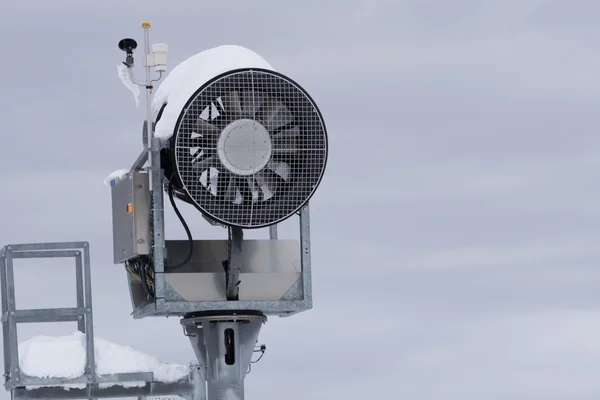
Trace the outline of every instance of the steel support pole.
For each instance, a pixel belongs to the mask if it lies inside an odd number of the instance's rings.
[[[151,76],[151,68],[149,65],[149,56],[151,52],[149,35],[150,23],[143,23],[144,33],[145,59],[145,71],[147,118],[147,138],[146,147],[148,151],[149,169],[150,171],[149,182],[152,193],[153,237],[153,263],[155,275],[155,298],[164,298],[164,282],[163,278],[164,268],[165,244],[164,240],[164,210],[163,177],[160,162],[160,141],[154,137],[154,128],[152,112],[153,86]]]
[[[269,226],[269,238],[272,240],[277,240],[278,238],[278,225],[276,224]]]
[[[186,319],[182,320],[201,367],[206,364],[206,399],[211,400],[226,400],[233,399],[244,400],[244,380],[247,374],[261,328],[266,319],[264,315],[255,315],[216,315]],[[193,400],[205,400],[201,398]],[[203,395],[199,391],[199,396]]]
[[[207,356],[204,333],[202,328],[194,324],[185,325],[185,332],[189,339],[199,364],[191,366],[191,378],[193,379],[194,387],[194,392],[192,393],[191,400],[207,400],[206,387]]]

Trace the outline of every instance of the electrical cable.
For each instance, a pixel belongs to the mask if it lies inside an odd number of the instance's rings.
[[[130,260],[125,263],[126,270],[131,277],[136,280],[140,281],[146,294],[149,300],[153,300],[154,296],[154,287],[153,276],[151,275],[151,271],[148,271],[150,266],[148,262],[141,258]]]
[[[251,373],[252,369],[252,364],[257,363],[261,360],[264,355],[266,351],[266,345],[262,344],[258,350],[253,350],[253,353],[261,352],[261,354],[257,360],[253,361],[251,360],[248,366],[247,374]]]
[[[258,350],[254,350],[253,353],[257,353],[260,352],[261,354],[257,360],[253,361],[251,359],[250,363],[252,364],[256,363],[260,361],[264,355],[266,351],[266,347],[263,343]]]
[[[140,268],[140,276],[143,288],[147,295],[150,300],[154,300],[154,293],[152,289],[151,290],[150,285],[148,281],[148,277],[146,275],[146,265],[141,265]]]
[[[252,364],[256,363],[260,361],[264,355],[264,351],[259,357],[259,358],[254,361],[249,362]]]
[[[177,216],[184,228],[186,232],[188,240],[188,253],[186,258],[180,263],[171,267],[169,264],[169,268],[178,268],[188,263],[192,257],[193,251],[193,240],[191,232],[185,220],[179,210],[175,202],[173,192],[173,175],[169,180],[168,189],[168,196],[171,204]]]

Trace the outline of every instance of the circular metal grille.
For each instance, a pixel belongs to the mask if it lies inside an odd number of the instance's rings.
[[[191,97],[179,118],[172,141],[175,166],[181,188],[194,203],[209,217],[223,224],[245,228],[260,228],[280,222],[297,212],[310,198],[321,181],[327,161],[327,133],[321,114],[309,95],[298,85],[283,75],[272,71],[257,69],[246,69],[228,72],[208,82]]]

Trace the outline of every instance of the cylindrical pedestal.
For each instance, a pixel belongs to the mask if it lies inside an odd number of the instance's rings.
[[[246,313],[238,315],[203,315],[186,318],[182,320],[201,367],[206,364],[207,400],[244,400],[244,379],[247,373],[262,324],[266,321],[266,317],[259,313]]]

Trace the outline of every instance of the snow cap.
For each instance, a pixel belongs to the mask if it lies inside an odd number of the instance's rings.
[[[152,117],[155,121],[162,106],[167,103],[155,128],[155,136],[166,140],[173,135],[178,118],[190,97],[203,85],[220,74],[233,70],[243,68],[260,68],[274,71],[273,67],[260,56],[251,50],[237,45],[224,45],[206,50],[190,57],[176,66],[161,83],[154,97],[152,107]]]

